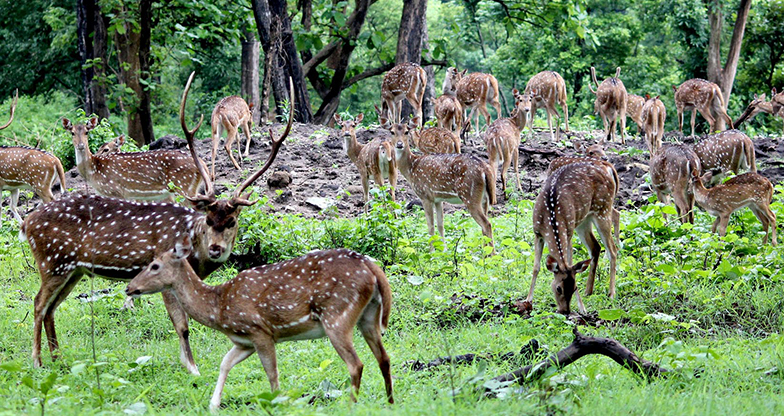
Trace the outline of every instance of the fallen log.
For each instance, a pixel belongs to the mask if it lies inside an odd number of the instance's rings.
[[[423,371],[447,364],[453,364],[457,365],[466,364],[471,364],[475,361],[481,359],[491,361],[509,361],[518,357],[530,361],[534,359],[540,352],[540,347],[537,340],[532,339],[517,352],[512,351],[502,354],[475,354],[471,353],[453,356],[440,357],[425,363],[418,360],[407,361],[404,365],[412,371]]]

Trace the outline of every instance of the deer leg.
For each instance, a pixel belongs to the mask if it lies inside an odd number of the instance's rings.
[[[683,132],[683,120],[684,122],[683,113],[683,109],[681,108],[677,108],[677,117],[679,126],[679,130],[682,134]]]
[[[251,132],[250,121],[246,121],[243,125],[243,129],[245,133],[246,137],[246,145],[244,155],[245,157],[249,157],[249,148],[251,141]]]
[[[486,107],[486,103],[485,105],[481,105],[478,107],[480,111],[484,117],[486,122],[485,128],[487,128],[491,123],[490,124],[491,117],[489,112]],[[478,117],[477,119],[477,126],[478,126]],[[477,127],[477,131],[478,131],[478,127]]]
[[[768,205],[764,205],[760,207],[764,212],[768,220],[769,225],[771,229],[770,233],[771,235],[771,245],[776,247],[777,243],[777,226],[776,217]]]
[[[384,381],[388,401],[390,404],[394,403],[393,395],[392,382],[390,370],[390,360],[388,355],[384,348],[382,341],[382,335],[380,326],[382,309],[380,304],[376,302],[371,302],[365,309],[359,323],[359,329],[377,361]]]
[[[591,229],[591,221],[585,221],[577,227],[576,231],[583,244],[588,249],[591,259],[589,272],[589,276],[586,282],[585,291],[585,295],[588,296],[592,295],[594,286],[597,266],[601,252],[601,248]],[[575,292],[579,292],[578,291],[575,287]]]
[[[716,217],[716,218],[712,225],[711,231],[712,233],[716,233],[718,229],[721,219],[720,217]]]
[[[390,192],[393,202],[396,201],[396,189],[398,174],[397,169],[394,165],[394,163],[390,162],[389,167],[389,174]]]
[[[355,321],[348,319],[339,319],[328,322],[324,322],[324,328],[327,336],[340,357],[347,365],[349,372],[353,389],[351,396],[352,400],[356,402],[355,394],[359,392],[362,374],[364,366],[356,352],[353,343],[352,328],[346,326],[346,322]]]
[[[365,212],[366,214],[367,212],[367,206],[369,198],[369,178],[367,174],[368,173],[361,173],[360,176],[363,189],[363,205]]]
[[[605,141],[611,141],[611,139],[609,129],[609,125],[607,116],[603,113],[601,113],[601,117],[603,122],[605,135],[604,140]]]
[[[626,113],[624,109],[622,107],[620,114],[620,131],[622,142],[622,144],[625,144],[625,138],[626,118]]]
[[[444,231],[443,218],[443,202],[434,202],[434,205],[436,217],[436,222],[439,234],[444,245],[444,250],[446,250],[446,243]]]
[[[49,312],[50,308],[55,309],[54,303],[56,299],[57,295],[68,282],[71,276],[51,275],[41,269],[41,286],[34,300],[34,318],[32,358],[34,367],[41,367],[42,364],[40,356],[41,352],[41,338],[44,319]],[[53,312],[51,316],[53,320]],[[49,332],[46,336],[49,337]]]
[[[609,117],[609,133],[608,133],[610,142],[614,142],[615,141],[617,120],[615,113],[613,116]]]
[[[259,357],[269,382],[271,391],[275,391],[279,390],[278,374],[276,353],[274,340],[264,334],[256,336],[253,341],[256,352]]]
[[[525,301],[532,302],[533,298],[536,280],[541,267],[541,259],[543,251],[544,243],[543,237],[535,234],[534,248],[535,250],[534,256],[534,261],[531,284],[528,296]]]
[[[726,232],[728,225],[730,219],[731,213],[729,213],[725,215],[720,215],[719,218],[718,231],[720,236],[723,237],[726,235]]]
[[[612,211],[612,218],[614,233],[615,242],[616,246],[619,245],[619,241],[620,221],[620,213],[617,209],[613,208]]]
[[[501,154],[501,168],[502,168],[500,173],[502,189],[502,193],[504,194],[504,197],[506,197],[506,185],[507,177],[506,175],[511,163],[510,157],[504,157],[505,155]],[[497,162],[492,171],[497,172]],[[498,149],[498,153],[503,153],[503,149]]]
[[[188,316],[175,296],[173,292],[169,291],[162,292],[163,301],[170,319],[172,322],[179,339],[180,349],[180,358],[181,362],[191,374],[199,376],[200,373],[194,361],[189,341],[189,335]]]
[[[553,142],[555,140],[554,131],[553,133],[552,119],[551,110],[547,105],[545,108],[547,117],[548,127],[550,134],[550,138]]]
[[[211,411],[217,411],[220,407],[221,398],[222,394],[228,374],[233,367],[247,358],[254,352],[255,349],[235,344],[235,345],[224,357],[220,365],[220,370],[219,375],[214,392],[209,405]]]
[[[214,180],[215,178],[215,167],[217,152],[220,140],[222,133],[222,126],[219,120],[214,127],[213,125],[211,147],[211,179]]]
[[[422,203],[430,237],[432,237],[435,233],[434,222],[433,224],[434,207],[433,203],[424,199],[421,200]],[[430,247],[431,245],[431,251],[433,251],[433,246],[431,241]]]
[[[716,119],[713,115],[710,107],[706,107],[708,108],[699,108],[698,110],[703,117],[708,121],[710,130],[708,134],[711,134],[716,131]]]
[[[521,182],[519,176],[519,156],[518,145],[519,141],[516,137],[514,144],[515,144],[512,149],[512,161],[514,165],[514,169],[517,188],[518,192],[522,192]]]
[[[770,232],[770,227],[772,223],[773,226],[773,234],[772,245],[775,246],[776,245],[775,234],[775,216],[770,216],[764,206],[760,205],[751,205],[749,207],[754,214],[762,225],[765,232],[765,236],[762,244],[767,244]]]
[[[57,308],[67,297],[81,278],[81,275],[72,275],[67,282],[54,297],[54,299],[44,315],[43,322],[47,337],[51,356],[53,361],[58,358],[59,345],[55,329],[54,314]]]
[[[231,147],[235,140],[238,132],[238,128],[230,125],[227,129],[227,138],[224,144],[224,148],[229,156],[230,160],[237,170],[240,170],[240,166],[235,159],[231,150]]]
[[[561,105],[562,109],[564,113],[565,123],[565,131],[570,131],[568,121],[569,118],[568,113],[568,109],[566,101],[564,101]]]
[[[480,200],[475,203],[471,201],[465,205],[472,217],[478,224],[481,228],[484,236],[489,238],[491,247],[494,247],[494,244],[492,230],[492,226],[483,208]]]
[[[610,262],[609,284],[610,288],[609,292],[610,298],[615,298],[616,292],[615,286],[616,280],[617,248],[612,237],[612,220],[605,217],[595,217],[593,222],[602,241],[606,249],[606,254]]]
[[[19,222],[23,222],[23,218],[19,215],[18,210],[19,189],[11,189],[10,205],[10,209],[15,219]]]
[[[695,132],[696,114],[697,111],[696,108],[692,110],[691,121],[691,136],[695,136]]]

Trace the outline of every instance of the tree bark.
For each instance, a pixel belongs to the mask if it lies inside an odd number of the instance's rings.
[[[84,98],[84,108],[86,115],[95,114],[102,118],[108,118],[109,112],[106,103],[106,89],[102,83],[103,67],[106,62],[106,25],[99,6],[95,0],[77,0],[77,40],[82,68],[82,79]]]
[[[420,64],[423,46],[423,42],[426,31],[426,18],[427,0],[404,0],[404,2],[399,29],[395,63],[398,64],[408,62]],[[405,119],[413,113],[413,109],[408,102],[404,100],[401,114],[401,118]]]
[[[247,27],[243,27],[243,33],[241,59],[241,96],[252,106],[251,111],[253,123],[259,124],[261,111],[260,105],[259,88],[259,43],[256,39],[254,32]]]
[[[152,0],[141,0],[139,4],[140,9],[139,64],[140,63],[138,76],[140,80],[139,84],[141,88],[139,92],[140,103],[138,110],[139,121],[141,125],[143,139],[145,144],[151,143],[155,140],[151,112],[151,96],[149,88],[145,85],[151,81],[150,66],[151,38],[151,30],[152,18],[151,16]]]
[[[425,93],[423,99],[423,122],[434,116],[434,108],[433,104],[436,98],[435,79],[435,71],[433,65],[428,65],[424,67],[427,75],[427,79]],[[428,29],[426,19],[426,13],[422,15],[424,20],[423,25],[423,48],[430,50]],[[428,60],[432,60],[432,53],[427,52],[426,57]]]

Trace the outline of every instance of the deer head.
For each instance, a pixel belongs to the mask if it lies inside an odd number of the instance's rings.
[[[568,315],[571,311],[570,306],[571,299],[577,289],[576,286],[576,275],[586,271],[590,265],[591,260],[585,260],[576,264],[569,268],[560,263],[552,256],[548,255],[546,262],[546,268],[554,274],[554,278],[551,285],[556,301],[557,307],[557,311],[562,314]]]

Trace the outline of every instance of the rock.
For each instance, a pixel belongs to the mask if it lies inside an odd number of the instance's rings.
[[[166,135],[149,144],[149,150],[157,150],[161,149],[172,150],[182,149],[187,147],[187,141],[184,140],[174,135]]]
[[[337,201],[333,198],[317,197],[310,197],[304,203],[319,210],[324,210],[336,205]]]
[[[271,176],[267,179],[267,183],[270,188],[278,188],[276,189],[284,188],[291,184],[292,180],[290,173],[284,171],[278,170],[273,172]]]
[[[338,150],[343,150],[344,142],[344,141],[341,137],[337,136],[329,136],[324,143],[324,146],[329,149]]]
[[[275,198],[275,202],[283,204],[288,202],[291,198],[293,194],[291,190],[284,190],[280,195]]]

